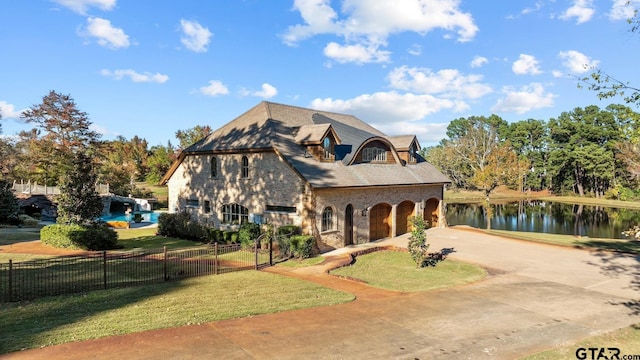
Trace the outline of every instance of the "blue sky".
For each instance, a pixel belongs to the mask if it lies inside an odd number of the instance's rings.
[[[105,138],[141,136],[152,145],[165,144],[169,140],[176,144],[174,133],[197,125],[221,126],[263,100],[355,115],[390,135],[416,134],[422,146],[434,145],[443,138],[449,121],[462,117],[497,114],[510,122],[532,118],[546,120],[578,107],[623,103],[621,99],[599,101],[594,93],[577,87],[576,77],[585,76],[589,67],[597,66],[618,78],[640,86],[638,63],[640,35],[631,33],[627,20],[633,8],[640,8],[640,0],[600,0],[393,0],[245,0],[223,1],[187,0],[176,1],[92,0],[0,0],[0,107],[4,137],[32,127],[20,121],[20,112],[39,102],[51,90],[72,96],[81,110],[87,112],[95,129]]]

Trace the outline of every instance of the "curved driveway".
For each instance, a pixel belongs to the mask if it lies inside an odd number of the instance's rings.
[[[336,278],[323,273],[327,266],[290,270],[274,267],[268,271],[282,272],[356,294],[357,300],[347,304],[208,323],[203,325],[161,330],[61,345],[5,355],[9,359],[176,359],[428,359],[436,358],[511,359],[640,322],[640,258],[630,255],[594,252],[511,240],[459,228],[429,229],[430,251],[453,247],[450,257],[480,264],[488,269],[489,275],[485,280],[469,285],[435,291],[415,293],[398,293],[373,289],[358,283]],[[330,253],[329,261],[344,261],[344,253],[354,248]],[[408,236],[404,236],[380,242],[405,246]]]

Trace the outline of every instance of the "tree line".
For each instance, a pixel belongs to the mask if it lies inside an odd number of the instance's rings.
[[[65,174],[72,169],[74,159],[82,152],[91,163],[91,169],[96,175],[96,181],[100,183],[109,183],[111,193],[125,196],[132,194],[139,196],[147,196],[136,186],[136,182],[158,183],[182,150],[210,133],[212,129],[208,126],[196,126],[189,129],[176,131],[175,136],[179,140],[176,147],[169,140],[166,145],[149,146],[148,141],[136,135],[130,139],[120,136],[113,140],[102,140],[100,134],[92,130],[88,114],[80,110],[71,96],[51,91],[38,103],[22,113],[21,119],[28,124],[32,124],[33,128],[13,136],[0,137],[0,180],[10,181],[23,179],[51,186],[59,185]]]
[[[604,197],[623,200],[634,200],[640,197],[640,114],[625,105],[610,105],[603,109],[593,105],[561,113],[558,117],[545,120],[530,119],[509,123],[497,115],[468,117],[453,120],[447,128],[447,137],[436,146],[422,149],[422,155],[449,177],[457,188],[483,191],[487,197],[497,186],[504,185],[523,191],[534,191],[549,190],[557,194],[575,194],[581,196]]]

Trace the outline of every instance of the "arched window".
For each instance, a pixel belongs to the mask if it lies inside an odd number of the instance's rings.
[[[217,178],[218,174],[218,161],[216,157],[212,157],[210,161],[211,174],[211,178]]]
[[[249,176],[249,161],[246,155],[242,157],[241,178],[248,178]]]
[[[327,207],[323,210],[322,215],[322,222],[321,231],[327,231],[334,230],[334,213],[332,208],[331,207]]]
[[[234,204],[224,204],[222,207],[222,223],[227,224],[243,224],[248,222],[248,209],[241,205],[233,203]]]
[[[323,141],[324,159],[327,160],[333,160],[334,158],[334,144],[332,139],[330,136],[326,136]]]

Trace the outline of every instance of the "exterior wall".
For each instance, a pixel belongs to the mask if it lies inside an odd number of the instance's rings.
[[[417,185],[413,186],[400,186],[361,188],[327,189],[315,189],[314,194],[315,219],[312,221],[313,233],[317,236],[319,249],[324,252],[343,247],[345,231],[344,227],[345,217],[345,208],[351,203],[354,209],[353,224],[354,244],[370,242],[369,225],[369,216],[368,211],[378,203],[387,203],[393,207],[392,216],[394,224],[392,232],[396,235],[396,208],[402,202],[408,200],[416,203],[416,216],[422,216],[422,210],[419,205],[431,198],[442,200],[442,185]],[[323,209],[328,206],[332,207],[334,211],[334,230],[322,232],[322,215]],[[367,216],[362,215],[362,209],[367,209]]]
[[[222,220],[222,205],[236,203],[248,208],[250,219],[254,215],[262,216],[262,223],[271,223],[277,226],[288,224],[302,225],[304,183],[292,169],[273,152],[262,152],[258,153],[246,153],[187,156],[174,173],[167,183],[169,194],[168,203],[170,212],[187,210],[198,220],[219,228]],[[266,211],[266,205],[285,206],[296,206],[296,213],[276,212]],[[249,163],[249,178],[242,178],[242,156],[247,156]],[[211,159],[214,155],[218,159],[217,178],[211,178]],[[198,200],[199,204],[195,207],[187,206],[187,199]],[[210,202],[211,212],[205,213],[205,200]]]

